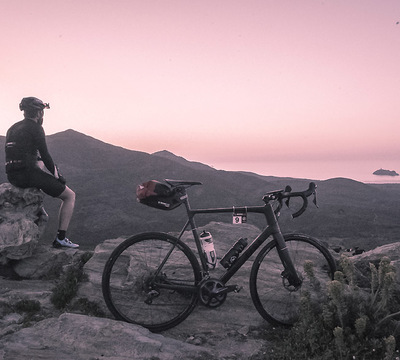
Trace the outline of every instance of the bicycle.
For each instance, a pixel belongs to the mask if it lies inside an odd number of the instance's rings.
[[[140,325],[154,332],[164,331],[177,325],[189,316],[199,302],[209,307],[216,307],[222,305],[228,293],[241,291],[239,285],[227,285],[227,283],[246,261],[272,236],[271,240],[260,250],[252,264],[249,282],[251,298],[255,307],[262,317],[274,325],[292,326],[299,316],[302,292],[308,291],[312,301],[319,303],[326,292],[326,286],[333,278],[336,267],[334,259],[327,248],[317,239],[301,234],[282,234],[278,222],[284,199],[288,206],[290,198],[300,198],[303,202],[301,208],[291,216],[298,217],[305,211],[308,205],[308,197],[313,194],[316,206],[316,185],[311,182],[307,190],[293,193],[288,185],[286,189],[268,192],[263,197],[264,205],[235,207],[234,212],[238,214],[256,213],[265,215],[267,226],[222,274],[219,278],[214,278],[203,249],[194,218],[197,214],[233,213],[233,207],[197,209],[191,208],[186,189],[202,183],[194,181],[165,180],[170,188],[170,199],[185,205],[188,218],[178,236],[160,232],[147,232],[132,236],[121,243],[114,249],[105,265],[102,278],[102,290],[106,305],[116,319]],[[180,238],[189,227],[192,232],[200,264],[195,254]],[[157,201],[167,203],[166,197],[155,197]]]

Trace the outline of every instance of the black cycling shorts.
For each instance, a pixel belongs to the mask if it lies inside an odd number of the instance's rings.
[[[9,182],[13,185],[17,187],[24,188],[34,187],[39,189],[49,195],[53,197],[59,197],[66,187],[65,184],[63,184],[50,174],[45,172],[38,168],[34,168],[27,170],[23,170],[11,172],[7,174]]]

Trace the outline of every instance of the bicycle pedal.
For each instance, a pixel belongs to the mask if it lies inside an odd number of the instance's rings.
[[[235,293],[239,293],[243,288],[243,286],[240,286],[240,287],[236,285],[236,289],[234,291]]]

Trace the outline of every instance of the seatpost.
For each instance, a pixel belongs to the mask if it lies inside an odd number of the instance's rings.
[[[180,199],[182,200],[185,206],[187,212],[188,218],[188,222],[185,227],[186,228],[189,222],[189,224],[190,224],[194,239],[195,239],[196,246],[199,256],[201,262],[202,268],[204,271],[208,271],[208,266],[206,260],[204,256],[202,256],[203,251],[200,239],[197,232],[197,227],[194,219],[194,215],[195,215],[191,209],[188,196],[185,188],[182,191],[182,195]]]

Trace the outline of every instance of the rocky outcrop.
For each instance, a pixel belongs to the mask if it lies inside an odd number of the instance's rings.
[[[169,331],[157,335],[150,333],[145,329],[135,325],[116,321],[108,311],[103,300],[101,288],[101,277],[105,262],[113,250],[124,238],[105,241],[97,246],[92,258],[86,263],[83,269],[88,279],[80,283],[78,293],[69,306],[63,310],[56,310],[51,300],[56,285],[63,281],[54,275],[66,271],[83,256],[87,257],[83,250],[61,250],[38,246],[31,258],[22,259],[11,264],[19,275],[23,275],[27,278],[17,281],[0,277],[0,359],[99,359],[104,358],[117,360],[130,359],[233,359],[244,360],[261,350],[265,343],[260,334],[260,328],[268,325],[260,316],[251,303],[248,291],[248,268],[241,274],[239,283],[245,287],[240,293],[233,295],[230,303],[215,309],[198,306],[187,321]],[[18,310],[16,304],[22,303],[40,303],[40,310],[32,315]],[[91,309],[102,309],[104,313],[95,315],[107,318],[82,315],[88,314],[87,309],[73,307],[85,298]],[[60,315],[64,311],[70,311],[76,314]],[[51,265],[47,266],[46,261]]]
[[[38,241],[44,230],[48,217],[43,207],[43,194],[38,190],[33,188],[23,189],[18,188],[8,183],[4,183],[0,185],[0,264],[5,264],[10,260],[16,260],[30,257],[38,242]]]
[[[225,305],[212,309],[199,305],[188,318],[176,327],[158,334],[153,334],[139,326],[114,320],[104,304],[101,288],[101,276],[105,263],[112,251],[125,238],[117,238],[98,245],[89,261],[82,267],[88,279],[80,283],[75,300],[87,299],[90,306],[102,308],[104,317],[87,316],[81,309],[77,310],[71,306],[63,310],[56,310],[51,301],[54,286],[61,281],[56,275],[68,269],[84,255],[84,251],[73,249],[61,250],[38,246],[31,257],[12,262],[13,269],[24,280],[16,281],[0,277],[0,359],[87,359],[111,359],[115,360],[136,359],[236,359],[244,360],[265,351],[266,341],[262,334],[269,325],[258,313],[251,302],[248,286],[248,279],[251,261],[231,280],[244,287],[238,294],[229,294]],[[369,262],[378,263],[385,256],[389,257],[398,273],[400,272],[400,243],[393,243],[351,257],[356,267],[367,283]],[[27,300],[40,303],[40,310],[32,317],[18,311],[16,304]],[[224,229],[226,234],[230,234],[232,225],[216,224],[215,229],[211,224],[207,227],[217,239],[224,235],[216,230],[217,226]],[[212,277],[219,277],[219,272],[224,271],[223,267],[213,270]],[[223,254],[228,248],[217,248],[218,254]],[[246,228],[251,233],[257,229]],[[400,286],[399,276],[396,283]]]

